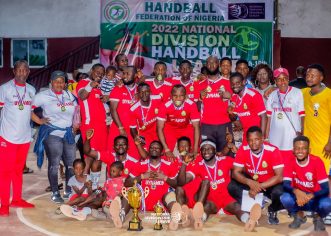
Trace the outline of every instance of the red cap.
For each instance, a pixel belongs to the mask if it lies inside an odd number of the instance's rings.
[[[273,72],[273,76],[276,78],[280,76],[281,73],[282,75],[282,73],[288,77],[289,77],[289,73],[287,69],[281,67],[279,68],[274,70]]]

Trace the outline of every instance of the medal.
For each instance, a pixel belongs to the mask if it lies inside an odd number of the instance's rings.
[[[217,158],[214,166],[214,174],[213,178],[210,172],[209,167],[204,163],[205,168],[208,174],[209,178],[211,182],[211,187],[214,191],[215,190],[217,189],[217,185],[216,174],[218,163],[218,162]],[[218,170],[218,174],[220,174],[220,171],[223,172],[220,170]]]
[[[283,113],[281,112],[280,111],[277,115],[278,120],[279,119],[283,119]]]
[[[213,181],[212,183],[211,181],[211,188],[214,190],[218,189],[217,188],[217,183]]]
[[[162,99],[163,96],[163,93],[161,93],[163,92],[159,93],[159,95]]]
[[[130,103],[131,107],[135,102],[135,97],[136,89],[136,85],[134,85],[133,89],[129,89],[126,85],[125,88],[126,88],[131,100]],[[131,91],[133,90],[133,95]]]
[[[246,103],[244,103],[243,107],[246,111],[247,109],[248,108]]]
[[[189,89],[192,93],[194,90],[194,88],[192,84]]]
[[[140,128],[143,130],[147,129],[146,128],[146,126],[144,125]]]
[[[268,166],[267,162],[265,161],[262,162],[262,167],[265,168],[269,167]]]
[[[255,163],[253,159],[253,155],[251,149],[250,152],[250,157],[253,169],[254,173],[253,171],[254,174],[252,178],[253,178],[253,180],[257,181],[259,177],[258,174],[258,170],[262,160],[264,151],[264,147],[260,153],[257,158],[258,158],[258,162],[256,166],[255,167]],[[268,164],[265,161],[263,162],[266,164]],[[262,165],[263,167],[263,164]]]
[[[182,116],[186,116],[186,112],[184,111],[182,111],[181,114]]]
[[[141,130],[145,130],[146,129],[147,117],[150,109],[152,105],[151,106],[151,101],[149,105],[149,106],[146,112],[146,117],[143,110],[143,107],[140,102],[140,108],[142,117],[142,121],[143,125],[141,126]]]
[[[19,101],[18,102],[18,109],[22,111],[23,109],[24,111],[24,107],[23,102],[25,97],[26,91],[26,85],[24,88],[24,93],[22,97],[20,95],[17,89],[16,85],[15,83],[16,94]]]
[[[66,111],[66,109],[64,105],[62,106],[61,107],[61,111],[64,112]]]
[[[206,92],[211,92],[212,90],[212,88],[208,85],[206,89],[208,91]]]
[[[257,181],[259,177],[258,174],[254,174],[253,176],[253,180]]]

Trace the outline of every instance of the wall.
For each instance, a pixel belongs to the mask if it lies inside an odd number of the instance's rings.
[[[52,37],[56,38],[69,37],[83,37],[96,36],[100,34],[100,0],[0,0],[0,20],[1,24],[0,31],[0,37],[7,38],[13,38],[17,37],[21,38],[28,37],[43,37],[48,38]]]
[[[295,77],[295,68],[300,65],[307,66],[313,63],[320,63],[325,67],[327,75],[326,83],[331,86],[331,13],[331,0],[278,0],[279,29],[281,30],[281,65],[289,69],[291,79]]]

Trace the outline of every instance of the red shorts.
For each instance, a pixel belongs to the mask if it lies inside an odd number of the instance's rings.
[[[86,131],[89,129],[94,129],[94,133],[90,143],[91,144],[91,148],[95,150],[100,151],[106,150],[107,146],[107,136],[108,136],[106,124],[104,123],[100,124],[96,124],[82,125],[80,128],[83,141],[84,143],[86,139]]]
[[[74,194],[70,197],[69,201],[72,201],[78,198],[78,197],[82,197],[86,199],[89,195],[90,194],[83,194],[79,196],[78,194]]]
[[[171,151],[173,151],[177,143],[177,141],[180,137],[185,136],[190,138],[193,147],[194,145],[194,130],[193,126],[189,125],[188,127],[184,128],[175,128],[165,127],[164,132],[165,139],[168,146]]]
[[[218,211],[221,209],[223,209],[229,204],[237,201],[233,198],[232,198],[228,192],[227,188],[221,188],[218,186],[219,187],[215,190],[214,191],[211,187],[207,199],[207,200],[213,202],[216,206]]]
[[[194,180],[187,184],[183,186],[183,188],[185,192],[187,200],[187,204],[189,208],[193,208],[196,202],[194,198],[194,197],[199,189],[201,183],[201,179],[199,178],[195,178]]]

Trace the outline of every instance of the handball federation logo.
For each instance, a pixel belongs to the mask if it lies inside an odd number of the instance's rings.
[[[112,1],[105,6],[104,11],[104,16],[107,21],[114,24],[119,24],[124,22],[128,20],[129,14],[129,9],[128,5],[124,2],[120,1]]]

